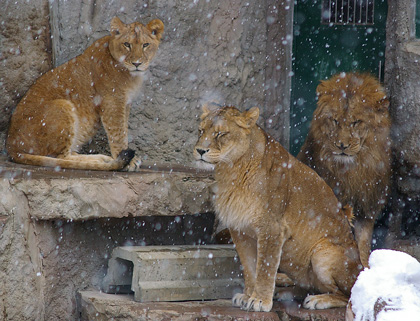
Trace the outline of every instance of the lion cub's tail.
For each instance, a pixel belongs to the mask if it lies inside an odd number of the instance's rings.
[[[353,208],[349,205],[344,205],[342,209],[345,215],[348,220],[351,227],[355,227],[353,225],[353,223],[355,217],[353,212]]]
[[[14,162],[22,164],[39,166],[56,167],[70,169],[100,170],[108,171],[113,170],[120,170],[127,166],[136,153],[130,149],[122,150],[116,159],[109,156],[97,154],[87,155],[71,155],[61,158],[57,158],[46,156],[35,155],[22,153],[9,153],[9,155]]]

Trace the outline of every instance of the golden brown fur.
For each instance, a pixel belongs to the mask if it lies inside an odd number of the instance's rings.
[[[359,272],[360,261],[358,251],[347,219],[331,189],[314,171],[290,155],[280,144],[269,137],[256,123],[260,113],[257,107],[242,113],[234,107],[214,108],[209,105],[203,107],[198,141],[194,149],[194,157],[201,164],[210,164],[215,166],[215,177],[217,185],[214,204],[218,219],[229,229],[244,270],[245,286],[244,293],[235,295],[233,304],[249,310],[266,311],[271,310],[277,270],[287,274],[295,284],[317,295],[309,295],[304,302],[304,307],[311,309],[322,309],[346,305],[350,292]],[[289,280],[284,274],[280,274],[277,278]]]
[[[367,266],[370,253],[372,236],[375,220],[383,208],[389,191],[390,177],[390,119],[388,111],[389,103],[379,82],[371,76],[366,74],[349,73],[337,75],[326,81],[322,81],[317,89],[318,105],[315,111],[308,136],[297,158],[314,169],[328,183],[344,206],[346,204],[352,206],[355,214],[354,226],[356,239],[358,243],[362,263]]]
[[[6,147],[10,157],[15,162],[33,165],[99,170],[114,170],[121,169],[129,163],[130,169],[134,169],[139,161],[128,148],[128,120],[130,103],[140,88],[142,80],[141,74],[148,68],[158,48],[164,27],[162,21],[155,19],[145,26],[138,22],[126,25],[116,17],[111,22],[111,34],[100,39],[87,48],[84,53],[47,73],[38,79],[18,105],[12,117],[7,139]],[[111,155],[78,155],[78,149],[92,138],[102,123],[107,134]]]

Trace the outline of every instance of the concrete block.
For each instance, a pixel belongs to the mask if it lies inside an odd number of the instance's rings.
[[[235,293],[242,291],[243,281],[239,259],[233,245],[208,245],[202,246],[180,245],[178,246],[155,246],[133,247],[121,247],[115,248],[109,261],[108,272],[103,282],[103,291],[107,293],[125,293],[134,292],[134,299],[139,302],[201,300],[232,298]]]

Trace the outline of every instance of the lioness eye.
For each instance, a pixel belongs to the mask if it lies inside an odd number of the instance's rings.
[[[126,42],[125,41],[124,46],[127,46],[125,47],[130,48],[131,47],[130,43]]]
[[[144,43],[143,46],[143,48],[145,48],[149,46],[151,44],[149,43]]]

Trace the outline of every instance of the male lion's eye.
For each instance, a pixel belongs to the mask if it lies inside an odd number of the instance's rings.
[[[216,139],[218,139],[226,135],[228,133],[226,132],[218,132],[216,135]]]
[[[361,123],[361,120],[356,120],[358,121],[355,121],[351,123],[351,127],[354,127]]]
[[[131,46],[129,42],[125,42],[124,45],[125,47],[130,48],[131,48]]]
[[[151,43],[144,43],[143,46],[143,48],[147,48],[150,44]]]
[[[334,119],[333,120],[334,125],[338,126],[337,125],[339,124],[338,120]]]

